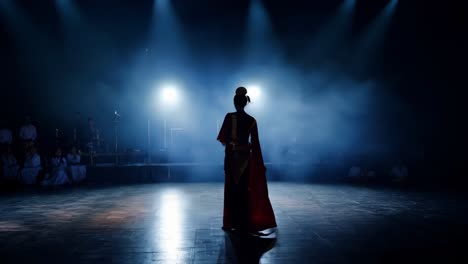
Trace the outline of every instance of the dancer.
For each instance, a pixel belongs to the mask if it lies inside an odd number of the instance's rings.
[[[237,111],[232,113],[228,113],[225,118],[217,139],[225,146],[225,160],[224,164],[225,178],[224,203],[223,230],[230,231],[246,231],[261,235],[264,230],[277,227],[274,213],[268,195],[268,191],[266,179],[266,168],[265,168],[258,136],[258,130],[256,120],[245,112],[244,109],[250,99],[247,95],[247,89],[243,87],[238,87],[234,99],[234,105]],[[249,136],[251,141],[249,144]]]

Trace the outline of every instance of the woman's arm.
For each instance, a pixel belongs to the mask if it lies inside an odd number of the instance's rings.
[[[264,166],[264,162],[261,149],[258,132],[258,129],[256,121],[255,120],[251,128],[251,137],[252,151],[252,155],[255,160],[256,163]]]
[[[36,155],[33,156],[31,160],[31,163],[32,167],[40,167],[41,165],[41,163],[40,156],[36,154]]]
[[[221,142],[224,146],[225,145],[228,143],[229,139],[229,129],[228,124],[230,124],[230,115],[228,114],[226,114],[222,126],[218,135],[217,140]]]

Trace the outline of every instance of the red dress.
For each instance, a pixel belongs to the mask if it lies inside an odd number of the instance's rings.
[[[257,124],[254,118],[242,111],[243,112],[228,113],[225,118],[217,139],[225,146],[225,160],[224,164],[225,176],[224,203],[223,228],[247,229],[249,231],[260,231],[277,226],[274,213],[268,195],[268,191],[266,177],[266,169],[264,165],[258,134]],[[250,137],[251,143],[248,142]]]

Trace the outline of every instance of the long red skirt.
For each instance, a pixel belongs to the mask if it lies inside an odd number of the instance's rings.
[[[224,204],[223,227],[228,228],[243,229],[252,232],[260,231],[271,228],[277,227],[275,217],[268,194],[268,190],[266,178],[266,170],[261,159],[256,158],[254,154],[251,154],[247,167],[242,174],[238,181],[232,176],[229,169],[232,164],[228,153],[226,153],[225,164],[225,177]]]

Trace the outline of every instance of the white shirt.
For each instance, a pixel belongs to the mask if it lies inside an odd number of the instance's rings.
[[[21,127],[20,132],[20,139],[25,140],[36,140],[37,136],[37,134],[36,127],[33,125],[25,125]]]
[[[65,158],[63,157],[55,157],[51,158],[51,163],[53,167],[58,168],[63,168],[67,166],[67,163]]]
[[[4,144],[6,143],[11,144],[12,142],[12,133],[10,129],[4,128],[5,129],[0,129],[0,143]]]
[[[27,168],[37,168],[41,166],[41,162],[40,157],[38,154],[34,154],[31,158],[26,159],[25,164],[24,162],[24,167]]]
[[[9,167],[17,164],[17,161],[15,157],[11,154],[4,154],[6,155],[2,155],[2,160],[5,167]]]
[[[68,164],[69,163],[73,165],[74,164],[79,164],[80,162],[80,155],[76,154],[76,156],[71,155],[73,154],[68,154],[67,157]]]

